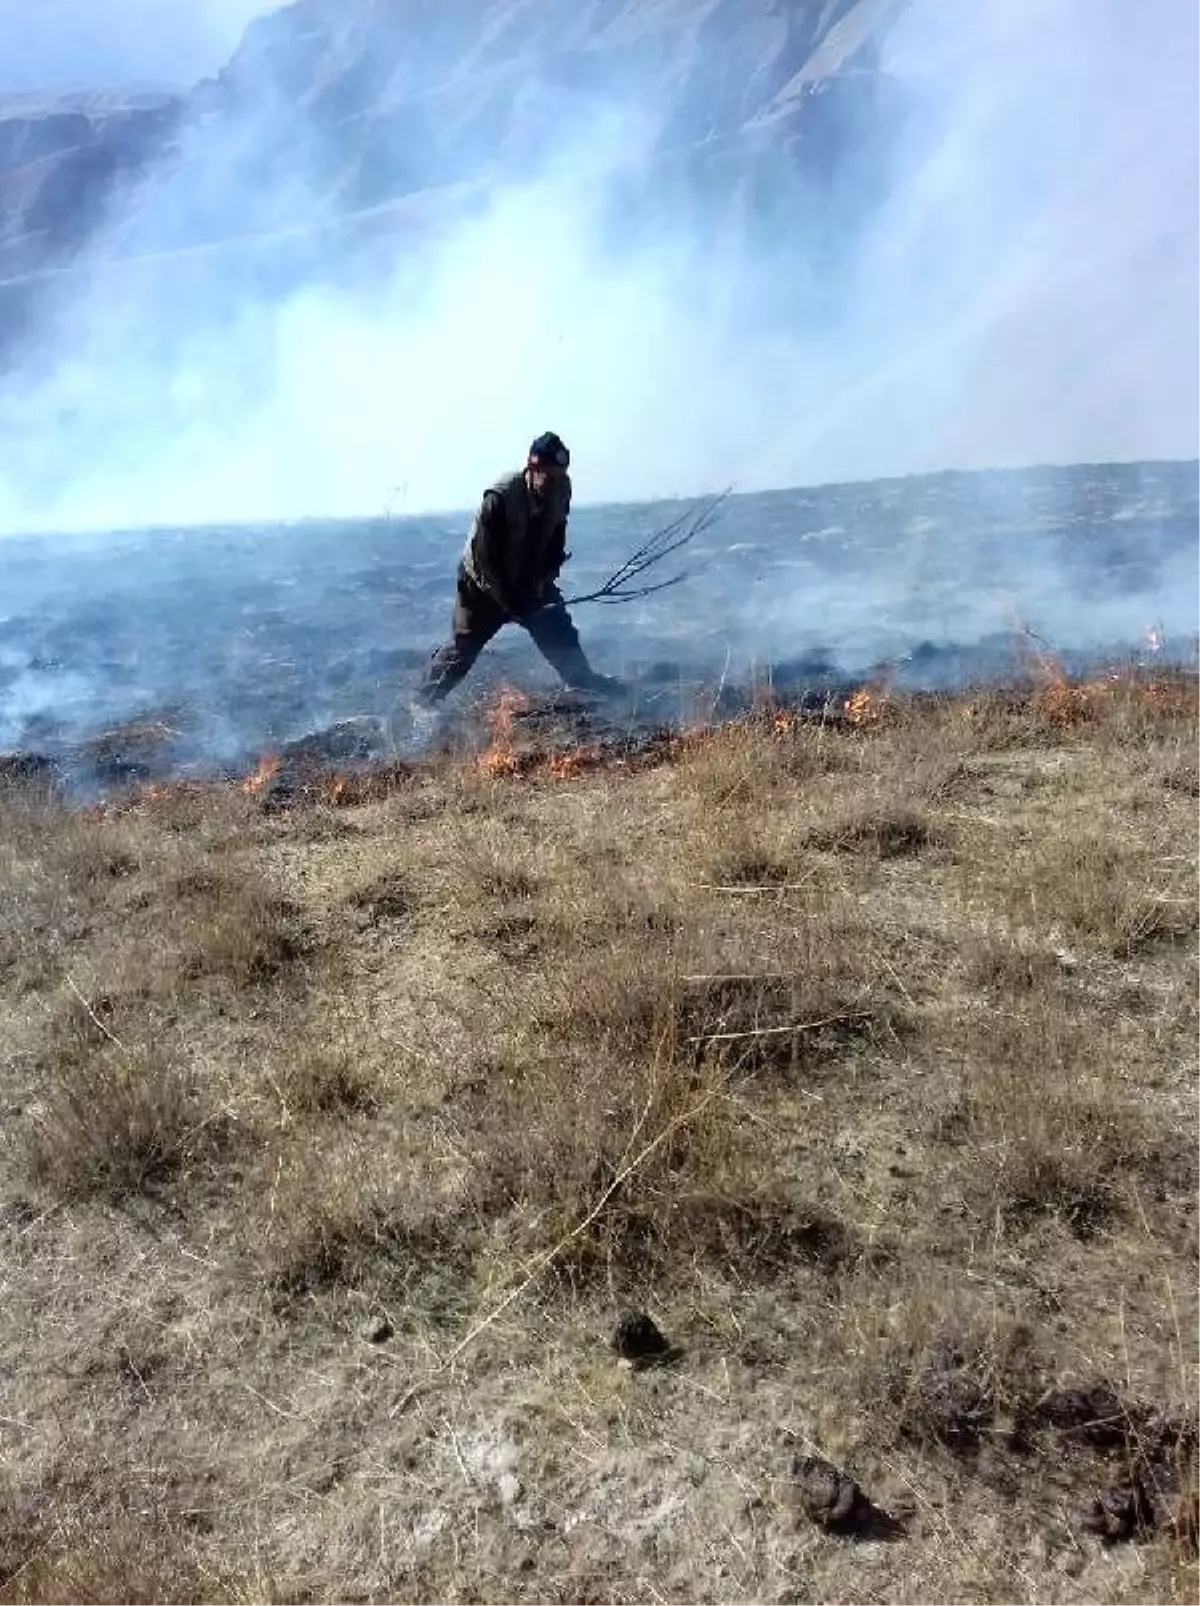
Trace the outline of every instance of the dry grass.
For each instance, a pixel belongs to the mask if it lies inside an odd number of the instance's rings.
[[[148,1189],[196,1162],[209,1148],[217,1132],[201,1113],[194,1089],[173,1063],[146,1050],[128,1052],[115,1046],[106,1052],[62,1053],[45,1098],[34,1117],[29,1136],[30,1163],[34,1177],[62,1200],[101,1194],[116,1198]]]
[[[0,797],[0,1008],[5,1028],[0,1226],[5,1262],[0,1599],[515,1599],[1182,1600],[1195,1596],[1196,693],[1194,683],[1131,678],[1088,690],[879,704],[859,728],[762,716],[665,748],[658,764],[489,776],[452,759],[337,810],[307,803],[270,813],[225,787],[164,788],[118,810],[81,815],[17,787]],[[796,1449],[838,1461],[895,1520],[888,1542],[832,1538],[797,1516],[787,1471]],[[623,1305],[647,1308],[675,1346],[670,1365],[622,1372],[604,1341]],[[1134,1536],[1113,1542],[1092,1531],[1095,1499],[1126,1486]]]
[[[1129,1034],[1129,1061],[1122,1064],[1118,1037],[1114,1059],[1099,1060],[1094,1022],[1051,982],[1048,999],[1028,984],[1028,972],[1017,979],[1016,997],[1003,1012],[993,1007],[945,1033],[945,1065],[953,1071],[954,1103],[935,1118],[934,1133],[948,1151],[957,1151],[963,1176],[963,1196],[983,1224],[1013,1224],[1040,1214],[1056,1215],[1079,1236],[1093,1235],[1118,1209],[1123,1195],[1154,1158],[1156,1137],[1167,1131],[1143,1097],[1154,1076],[1152,1066],[1140,1067],[1132,1057],[1144,1048]]]
[[[119,1512],[107,1512],[92,1522],[72,1518],[34,1546],[28,1541],[15,1547],[5,1565],[7,1581],[0,1598],[17,1606],[47,1601],[156,1603],[170,1601],[201,1601],[228,1598],[217,1581],[189,1560],[188,1535],[167,1525],[130,1518]]]

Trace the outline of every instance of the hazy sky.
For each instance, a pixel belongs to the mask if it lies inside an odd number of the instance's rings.
[[[248,20],[260,12],[273,9],[281,0],[0,0],[0,93],[50,91],[148,81],[187,85],[220,69],[232,53]]]

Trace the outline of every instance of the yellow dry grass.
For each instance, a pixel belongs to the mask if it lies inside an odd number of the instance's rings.
[[[0,798],[0,1016],[2,1026],[0,1599],[1141,1601],[1195,1598],[1196,685],[1131,679],[1081,697],[892,699],[858,729],[764,716],[681,742],[653,765],[481,773],[470,757],[430,766],[373,803],[269,812],[235,788],[191,787],[90,816],[15,787]],[[828,1535],[797,1511],[788,1476],[795,1450],[821,1453],[849,1471],[896,1525],[888,1538]],[[1152,1533],[1106,1546],[1083,1523],[1095,1495],[1133,1475],[1149,1493]],[[678,1350],[667,1366],[621,1369],[606,1340],[624,1306],[648,1309]]]

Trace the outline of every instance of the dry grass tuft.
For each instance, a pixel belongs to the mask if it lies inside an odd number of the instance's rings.
[[[904,1010],[871,975],[861,953],[838,943],[838,931],[825,927],[792,974],[771,976],[740,975],[691,978],[682,988],[678,1014],[681,1043],[697,1058],[714,1059],[738,1075],[769,1071],[793,1075],[831,1070],[836,1060],[864,1039],[886,1037],[896,1040],[904,1024]]]
[[[273,980],[312,952],[313,936],[300,917],[299,907],[260,878],[221,872],[207,865],[190,869],[162,888],[165,920],[159,915],[160,929],[164,925],[177,971],[188,981],[203,979],[221,981],[235,988],[258,986]]]
[[[138,843],[118,828],[93,829],[69,814],[54,798],[0,792],[0,977],[19,986],[36,985],[50,969],[60,967],[66,956],[93,930],[97,915],[109,914],[124,894],[124,885],[140,863]]]
[[[1084,942],[1114,955],[1129,957],[1148,944],[1186,937],[1198,929],[1194,863],[1165,839],[1148,850],[1144,843],[1123,841],[1120,836],[1082,827],[1069,836],[1037,840],[1013,869],[1010,894],[1013,919],[1056,932],[1067,940]]]
[[[66,1200],[98,1196],[115,1199],[144,1192],[170,1179],[178,1179],[221,1152],[229,1140],[229,1128],[218,1111],[207,1110],[192,1077],[152,1048],[128,1048],[110,1042],[102,1048],[60,1053],[47,1094],[33,1117],[28,1134],[28,1155],[33,1176],[57,1198]]]
[[[799,1271],[815,1268],[833,1273],[851,1267],[867,1255],[853,1228],[823,1207],[792,1198],[780,1187],[769,1191],[745,1175],[735,1193],[684,1194],[675,1204],[672,1231],[682,1252],[694,1259],[703,1259],[716,1264],[737,1264],[747,1282],[782,1280]],[[878,1263],[878,1254],[867,1257]]]
[[[958,1045],[965,1071],[953,1122],[941,1130],[947,1139],[961,1134],[966,1198],[980,1220],[1017,1224],[1042,1215],[1057,1216],[1082,1238],[1104,1228],[1121,1206],[1129,1181],[1152,1155],[1151,1124],[1137,1102],[1097,1060],[1094,1038],[1062,1015],[1044,995],[1037,995],[1024,1014],[1000,1013],[976,1025],[982,1041]]]
[[[893,1342],[884,1359],[881,1378],[883,1395],[894,1412],[894,1430],[900,1438],[924,1446],[939,1446],[959,1456],[975,1453],[1000,1420],[1014,1416],[1020,1401],[1039,1390],[1040,1368],[1027,1327],[1010,1319],[998,1321],[994,1315],[952,1308],[946,1313],[929,1313],[927,1329]]]
[[[360,924],[366,927],[390,926],[407,920],[413,913],[414,893],[403,871],[387,870],[375,876],[364,885],[355,888],[348,896],[347,903],[356,912]]]
[[[277,1070],[272,1085],[279,1098],[284,1114],[327,1115],[340,1112],[370,1115],[377,1112],[380,1102],[380,1090],[377,1078],[355,1049],[306,1038],[298,1041]]]
[[[807,841],[813,847],[834,851],[869,851],[884,859],[918,854],[937,844],[937,837],[926,816],[914,808],[901,806],[891,811],[879,811],[868,808],[851,811],[842,818],[815,828],[809,833]]]
[[[497,1218],[514,1212],[519,1229],[534,1218],[540,1238],[562,1236],[586,1221],[589,1225],[555,1267],[574,1281],[598,1271],[642,1269],[679,1247],[676,1212],[681,1197],[695,1191],[698,1181],[729,1169],[734,1137],[720,1077],[708,1077],[665,1055],[614,1074],[610,1064],[598,1059],[564,1086],[548,1065],[529,1065],[493,1090],[483,1125],[487,1142],[473,1155],[472,1194],[479,1212]]]
[[[222,861],[225,851],[221,830],[214,830],[215,841],[179,841],[174,833],[127,814],[91,820],[72,814],[59,803],[5,798],[0,799],[0,826],[7,832],[0,858],[4,915],[0,917],[0,973],[44,975],[51,966],[60,973],[73,956],[86,953],[90,936],[99,932],[108,950],[112,925],[119,924],[128,951],[142,938],[144,951],[132,958],[133,968],[152,974],[172,973],[186,983],[201,978],[224,980],[236,988],[269,980],[310,951],[311,935],[298,918],[298,909],[273,888],[257,867],[232,870]]]
[[[702,812],[724,815],[750,798],[758,808],[764,801],[774,801],[799,787],[817,786],[827,776],[856,769],[858,761],[855,752],[835,731],[816,724],[794,724],[778,730],[770,721],[749,720],[695,732],[677,746],[677,762],[691,795]]]
[[[1200,771],[1194,759],[1172,755],[1161,763],[1158,773],[1160,784],[1169,790],[1191,798],[1200,797]]]
[[[247,1270],[269,1290],[278,1309],[285,1311],[294,1301],[339,1291],[352,1291],[362,1299],[394,1307],[410,1306],[432,1320],[459,1310],[463,1280],[469,1275],[472,1253],[470,1222],[448,1202],[442,1205],[410,1195],[400,1179],[387,1178],[358,1147],[320,1157],[303,1150],[294,1153],[270,1183],[265,1221],[256,1213],[247,1244]]]
[[[97,1519],[65,1522],[44,1539],[15,1548],[12,1562],[0,1561],[0,1602],[5,1606],[38,1606],[48,1602],[128,1603],[132,1606],[226,1600],[230,1598],[217,1579],[188,1554],[192,1546],[186,1531],[161,1523],[118,1512]]]
[[[1013,937],[1005,933],[988,932],[969,934],[960,946],[959,953],[966,983],[973,991],[1008,1001],[1019,1001],[1033,995],[1056,994],[1061,999],[1070,972],[1059,953],[1020,936]]]

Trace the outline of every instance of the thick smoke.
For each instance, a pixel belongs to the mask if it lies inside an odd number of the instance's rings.
[[[693,492],[732,481],[740,490],[954,467],[1194,455],[1196,439],[1196,11],[1186,0],[1008,0],[1003,8],[949,7],[921,0],[894,26],[883,56],[911,105],[899,147],[877,155],[894,182],[829,284],[811,293],[803,266],[827,220],[791,221],[786,242],[722,247],[671,222],[624,245],[612,227],[612,185],[627,177],[655,121],[615,82],[586,135],[492,184],[467,217],[364,280],[321,274],[332,239],[309,227],[319,199],[300,190],[264,194],[248,180],[246,154],[274,132],[265,119],[200,126],[178,171],[150,181],[86,267],[57,284],[57,340],[5,385],[0,418],[12,443],[0,467],[0,529],[281,518],[460,507],[540,429],[551,424],[575,444],[579,498],[596,501]],[[236,218],[260,234],[295,228],[295,250],[312,268],[306,285],[264,300],[251,251],[227,242],[179,250],[199,218]],[[861,213],[862,196],[842,193],[837,204]]]
[[[944,138],[913,180],[898,191],[868,254],[871,273],[890,281],[889,262],[900,268],[901,299],[887,319],[898,338],[887,346],[917,404],[905,435],[908,451],[954,463],[1095,460],[1194,455],[1198,428],[1195,352],[1197,336],[1197,9],[1179,0],[1154,0],[1133,9],[1117,0],[1008,0],[999,7],[915,6],[892,36],[886,62],[903,76],[941,67],[955,87]],[[934,428],[922,446],[913,437],[917,409],[930,411]]]

